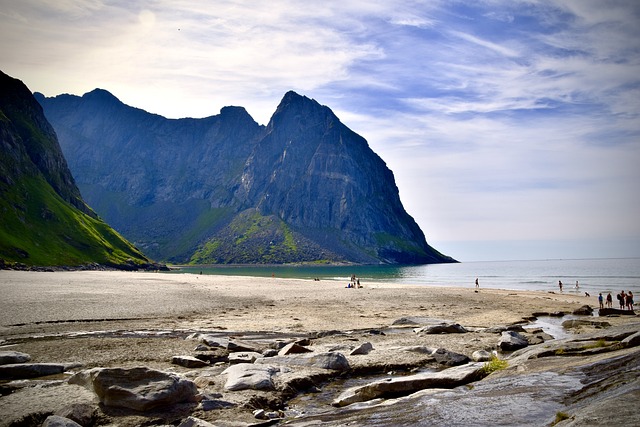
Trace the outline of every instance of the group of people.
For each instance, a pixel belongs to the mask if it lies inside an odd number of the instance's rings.
[[[633,294],[631,291],[627,292],[626,294],[624,290],[617,294],[617,299],[621,310],[625,309],[629,310],[633,310],[634,301],[633,298]],[[613,308],[613,299],[610,291],[606,297],[607,298],[603,297],[602,293],[599,294],[598,299],[600,308],[605,308],[605,303],[607,308]]]
[[[360,279],[355,276],[355,274],[353,274],[350,281],[346,287],[347,288],[362,288],[362,286],[360,283]]]

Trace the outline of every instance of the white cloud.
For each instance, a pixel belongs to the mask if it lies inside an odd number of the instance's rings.
[[[213,115],[224,105],[243,105],[258,122],[265,124],[285,91],[294,89],[331,107],[345,124],[364,136],[395,173],[405,207],[418,221],[430,241],[440,242],[471,240],[640,237],[640,229],[634,214],[640,211],[640,200],[634,187],[640,180],[640,35],[640,8],[634,1],[555,0],[424,2],[372,2],[364,0],[329,1],[310,5],[290,0],[278,2],[169,0],[118,2],[75,0],[0,0],[0,49],[3,71],[23,80],[31,88],[51,96],[66,92],[81,94],[99,86],[112,92],[127,104],[170,117]]]

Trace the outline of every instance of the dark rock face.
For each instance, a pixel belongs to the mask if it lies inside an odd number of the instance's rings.
[[[152,257],[177,262],[216,263],[276,263],[326,260],[366,263],[423,263],[456,262],[430,247],[418,225],[402,206],[392,173],[362,138],[342,124],[330,109],[294,92],[287,93],[266,127],[258,125],[242,107],[224,107],[219,115],[201,119],[170,120],[124,105],[108,92],[97,89],[81,97],[66,95],[48,98],[35,94],[57,133],[73,174],[84,196],[99,214]]]

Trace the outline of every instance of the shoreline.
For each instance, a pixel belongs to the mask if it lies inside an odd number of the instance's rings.
[[[278,330],[317,331],[333,329],[342,324],[366,327],[388,326],[395,319],[408,316],[418,316],[448,319],[471,326],[486,326],[519,322],[537,312],[570,312],[594,299],[573,294],[484,288],[475,293],[474,287],[434,286],[375,282],[365,283],[363,289],[347,289],[343,281],[216,275],[178,274],[110,271],[22,272],[2,270],[0,274],[0,325],[5,329],[14,325],[47,325],[61,328],[64,321],[126,320],[132,322],[144,319],[148,323],[167,323],[207,329],[215,319],[215,325],[232,330]]]

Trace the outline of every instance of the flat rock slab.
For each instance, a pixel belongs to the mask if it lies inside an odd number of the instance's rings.
[[[0,365],[13,364],[25,363],[31,360],[31,356],[28,354],[15,351],[0,351]]]
[[[376,381],[362,386],[352,387],[341,394],[332,404],[333,406],[342,407],[358,402],[364,402],[383,397],[407,395],[428,388],[450,388],[466,384],[477,379],[481,376],[480,371],[484,364],[480,363],[471,363],[466,365],[450,368],[439,372],[431,373],[425,373]]]
[[[170,363],[189,368],[197,368],[208,367],[209,365],[208,363],[195,357],[189,356],[173,356]]]
[[[259,364],[264,363],[274,365],[291,365],[343,371],[350,369],[349,363],[345,356],[341,353],[335,352],[328,352],[310,356],[301,356],[297,355],[287,356],[278,356],[267,358],[257,359],[254,363]]]
[[[101,403],[107,406],[127,408],[139,411],[145,411],[153,408],[170,406],[174,404],[192,402],[196,402],[197,387],[193,382],[182,378],[175,374],[155,370],[143,367],[135,368],[95,368],[77,373],[69,379],[69,383],[83,386],[92,391],[97,395]]]
[[[16,364],[8,364],[0,366],[0,380],[27,379],[41,377],[51,375],[60,374],[66,370],[67,366],[62,364],[46,363],[20,363]]]

